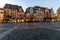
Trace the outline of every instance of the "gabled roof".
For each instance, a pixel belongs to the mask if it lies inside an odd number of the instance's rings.
[[[4,8],[15,8],[18,9],[23,7],[21,6],[9,4],[5,4]]]

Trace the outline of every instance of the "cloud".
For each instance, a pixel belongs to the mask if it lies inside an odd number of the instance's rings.
[[[3,7],[6,3],[13,4],[15,3],[13,1],[15,0],[0,0],[0,7]]]
[[[9,2],[7,1],[9,0],[0,0],[0,7],[3,7],[5,3]]]

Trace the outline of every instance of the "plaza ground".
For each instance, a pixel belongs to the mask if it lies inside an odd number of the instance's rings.
[[[36,23],[38,22],[34,23],[6,23],[2,24],[4,23],[0,24],[0,40],[60,40],[60,22],[42,22]]]

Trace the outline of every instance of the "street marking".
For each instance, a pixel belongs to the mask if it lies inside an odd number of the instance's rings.
[[[9,30],[4,32],[0,34],[0,40],[2,38],[12,31],[17,28],[20,24],[17,25]]]
[[[57,30],[57,31],[60,31],[60,29],[56,29],[56,28],[43,27],[42,25],[41,27],[20,27],[20,28],[18,28],[18,29],[30,29],[30,28],[47,28],[47,29],[51,29],[51,30]],[[16,29],[17,29],[17,28]]]
[[[10,28],[0,28],[0,30],[2,30],[5,29],[3,30],[8,29],[12,29]]]
[[[20,27],[20,28],[18,28],[18,29],[30,29],[30,28],[45,28],[42,26],[42,27]],[[17,29],[17,28],[16,28]]]
[[[52,30],[55,30],[60,31],[60,29],[55,28],[51,28],[45,27]]]

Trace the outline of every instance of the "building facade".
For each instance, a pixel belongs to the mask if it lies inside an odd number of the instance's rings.
[[[51,20],[55,17],[54,16],[53,10],[43,7],[37,6],[33,6],[35,7],[28,7],[26,10],[25,15],[26,13],[26,19],[27,17],[36,21],[53,21]]]
[[[4,9],[2,8],[0,8],[0,22],[1,24],[4,20]]]
[[[52,8],[51,9],[43,7],[37,6],[32,7],[28,7],[25,12],[25,14],[23,9],[22,6],[15,5],[9,4],[5,4],[4,8],[0,8],[0,20],[1,18],[0,22],[18,22],[31,21],[54,21],[55,16]],[[57,15],[59,16],[57,17],[59,21],[60,20],[60,7],[57,12],[59,13]]]
[[[33,7],[29,7],[26,9],[25,16],[26,20],[24,21],[35,21],[33,19],[35,18],[34,11]]]
[[[45,21],[51,21],[51,9],[45,8],[45,16],[44,17]]]
[[[57,21],[60,21],[60,6],[57,10]]]
[[[25,15],[23,10],[22,7],[18,9],[20,10],[17,11],[17,16],[16,14],[17,18],[17,22],[24,22],[24,17]]]
[[[4,11],[5,21],[10,22],[19,22],[20,19],[22,15],[20,15],[24,13],[24,12],[21,6],[9,4],[5,4],[4,9]]]
[[[55,15],[52,7],[51,10],[51,18],[52,20],[50,21],[57,21],[55,19]]]
[[[44,9],[43,8],[39,6],[35,6],[34,8],[34,12],[36,19],[36,21],[44,21]]]

